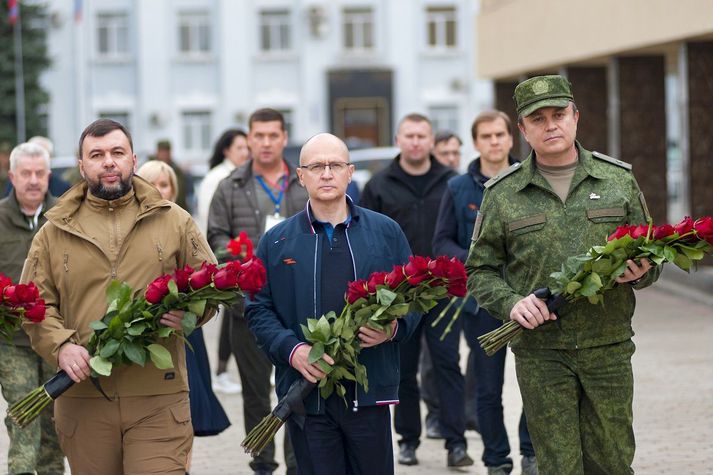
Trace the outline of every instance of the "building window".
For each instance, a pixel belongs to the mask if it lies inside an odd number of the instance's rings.
[[[179,14],[178,24],[179,42],[179,50],[181,54],[188,55],[203,55],[211,52],[211,34],[209,13],[205,12],[183,12]]]
[[[442,131],[449,131],[455,133],[458,131],[458,109],[454,106],[438,106],[429,108],[429,117],[432,123],[434,133]]]
[[[456,47],[456,7],[440,6],[438,7],[428,7],[426,13],[427,35],[427,43],[430,48],[439,49],[446,49]]]
[[[98,115],[98,118],[105,119],[110,119],[115,121],[121,124],[129,130],[131,130],[129,120],[129,116],[128,112],[116,111],[108,111],[104,112],[100,112]]]
[[[343,11],[344,23],[344,46],[345,50],[354,51],[368,51],[373,49],[374,43],[374,25],[373,10],[370,8],[348,8]]]
[[[289,11],[285,10],[271,10],[260,12],[260,40],[261,50],[266,52],[287,51],[291,49],[290,28],[290,18]]]
[[[211,145],[211,112],[184,112],[182,116],[183,128],[183,145],[185,150],[189,152],[203,152],[209,150]]]
[[[128,35],[128,14],[124,13],[100,13],[97,17],[97,51],[99,56],[104,57],[116,57],[125,56],[129,54]]]

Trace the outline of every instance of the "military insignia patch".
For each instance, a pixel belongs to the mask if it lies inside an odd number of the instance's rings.
[[[547,81],[543,80],[538,80],[533,83],[532,88],[533,93],[539,95],[547,93],[549,90],[549,84]]]

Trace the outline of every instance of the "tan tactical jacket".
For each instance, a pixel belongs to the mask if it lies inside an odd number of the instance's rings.
[[[56,366],[60,346],[69,341],[86,346],[92,334],[89,323],[102,317],[107,307],[105,292],[113,278],[126,282],[135,290],[144,289],[154,278],[188,264],[197,269],[204,260],[215,262],[215,258],[190,215],[176,205],[161,198],[157,190],[142,178],[133,177],[133,187],[139,210],[135,223],[126,236],[114,261],[98,241],[90,236],[94,224],[90,222],[76,223],[74,219],[80,207],[85,206],[86,183],[79,184],[70,189],[45,216],[48,221],[34,238],[22,275],[22,282],[34,281],[48,307],[46,320],[40,324],[25,324],[24,328],[30,337],[32,346],[46,361]],[[110,377],[100,377],[101,384],[107,395],[136,396],[169,394],[188,390],[184,343],[174,336],[162,342],[172,354],[174,369],[159,370],[149,361],[144,368],[136,365],[114,368]],[[87,380],[71,388],[65,395],[77,397],[103,397]],[[112,219],[110,202],[106,220]]]

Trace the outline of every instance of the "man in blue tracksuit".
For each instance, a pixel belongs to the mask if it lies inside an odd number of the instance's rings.
[[[276,393],[281,398],[296,379],[303,378],[315,382],[325,376],[317,363],[309,364],[308,357],[311,346],[305,342],[300,326],[309,318],[318,317],[330,311],[340,312],[345,304],[344,295],[349,281],[366,278],[374,271],[390,271],[394,265],[406,263],[411,252],[406,238],[398,225],[386,216],[355,206],[345,194],[353,172],[346,145],[332,134],[318,134],[302,147],[298,175],[310,198],[305,210],[270,229],[260,241],[257,254],[266,264],[268,284],[248,303],[246,314],[250,328],[276,368]],[[419,315],[409,315],[392,324],[392,335],[363,326],[358,333],[362,348],[359,359],[366,367],[369,383],[368,393],[353,383],[347,383],[347,406],[336,393],[324,400],[315,389],[305,400],[306,418],[301,428],[292,418],[288,423],[300,474],[370,473],[387,474],[394,472],[389,405],[398,403],[399,365],[398,342],[408,337],[419,323]],[[322,360],[332,365],[332,359],[326,354]]]
[[[434,253],[455,257],[464,262],[467,258],[476,217],[482,200],[486,182],[516,161],[509,153],[513,144],[512,125],[508,116],[504,112],[494,110],[481,113],[475,118],[471,131],[474,146],[481,156],[470,163],[467,173],[449,180],[447,189],[441,202],[433,245]],[[477,418],[484,449],[482,459],[488,470],[489,475],[508,475],[513,467],[508,439],[503,418],[502,393],[506,352],[505,348],[489,358],[478,344],[477,337],[499,327],[501,323],[482,308],[470,297],[461,316],[466,340],[471,349],[469,363],[477,376],[475,385]],[[527,475],[535,475],[537,471],[534,453],[523,412],[519,426],[519,434],[523,473]]]

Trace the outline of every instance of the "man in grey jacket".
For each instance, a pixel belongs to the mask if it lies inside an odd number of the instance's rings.
[[[294,167],[284,161],[283,154],[288,138],[284,126],[284,119],[281,113],[272,109],[259,109],[252,114],[249,120],[248,144],[252,159],[236,169],[218,185],[209,209],[207,236],[213,250],[224,249],[229,240],[244,230],[256,245],[265,231],[286,218],[304,209],[308,198],[306,190],[300,186]],[[231,348],[236,360],[243,388],[243,407],[246,434],[270,412],[270,376],[272,365],[265,355],[258,347],[244,317],[243,301],[226,311],[226,318],[230,319]],[[274,456],[274,443],[270,445],[249,464],[256,474],[271,474],[277,467]],[[288,467],[288,474],[296,472],[296,465],[287,436],[285,457]]]

